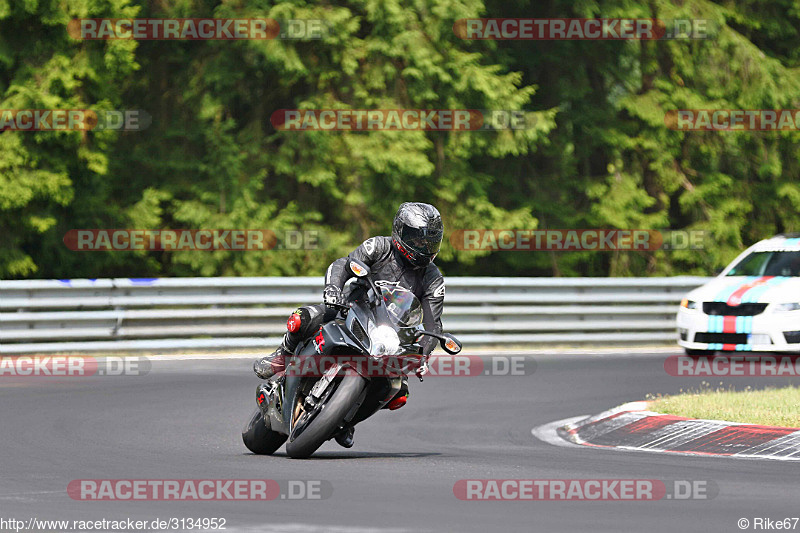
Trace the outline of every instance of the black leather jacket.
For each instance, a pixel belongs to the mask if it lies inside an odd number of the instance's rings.
[[[360,260],[369,266],[375,279],[396,282],[401,286],[413,292],[422,305],[424,316],[423,321],[425,329],[437,333],[442,333],[441,315],[443,310],[445,291],[444,279],[439,270],[433,263],[424,268],[414,269],[392,244],[391,237],[377,236],[366,240],[348,256],[336,260],[328,268],[325,278],[325,285],[332,284],[341,289],[351,276],[346,268],[348,257]],[[436,340],[425,336],[421,342],[425,354],[429,354],[435,346]]]

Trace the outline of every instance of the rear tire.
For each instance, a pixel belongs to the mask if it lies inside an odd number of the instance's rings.
[[[357,374],[353,373],[343,377],[338,386],[319,413],[311,420],[306,428],[297,437],[290,436],[289,441],[286,446],[286,453],[293,458],[306,458],[313,454],[325,441],[329,439],[342,422],[349,411],[353,406],[366,386],[366,380]]]
[[[245,445],[249,450],[255,454],[262,455],[271,455],[281,447],[287,439],[287,436],[274,431],[267,427],[261,411],[257,408],[251,416],[249,422],[245,427],[242,433],[242,437]]]

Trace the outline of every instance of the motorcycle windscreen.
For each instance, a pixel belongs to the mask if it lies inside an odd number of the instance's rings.
[[[385,287],[381,287],[381,292],[390,318],[395,325],[400,328],[414,328],[422,324],[423,320],[423,312],[421,304],[415,295],[410,291],[399,286],[395,286],[390,288]]]

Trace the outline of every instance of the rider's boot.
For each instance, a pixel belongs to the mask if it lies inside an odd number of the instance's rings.
[[[408,376],[403,376],[400,390],[398,392],[391,401],[386,404],[383,409],[395,410],[400,408],[404,406],[407,402],[408,398],[410,397],[408,385]]]
[[[265,380],[272,378],[276,373],[283,372],[285,368],[285,356],[291,354],[285,347],[283,342],[272,354],[265,356],[254,361],[253,370],[258,377]]]
[[[386,408],[390,410],[396,410],[404,406],[407,402],[409,395],[407,393],[401,396],[397,396],[387,404]]]
[[[346,448],[351,448],[354,443],[354,427],[347,427],[338,432],[335,436],[335,441],[343,447]]]

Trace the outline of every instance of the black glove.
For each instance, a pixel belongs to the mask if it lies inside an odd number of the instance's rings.
[[[344,305],[344,298],[341,290],[338,286],[331,284],[326,285],[323,291],[323,301],[326,305],[330,307],[338,305]]]

